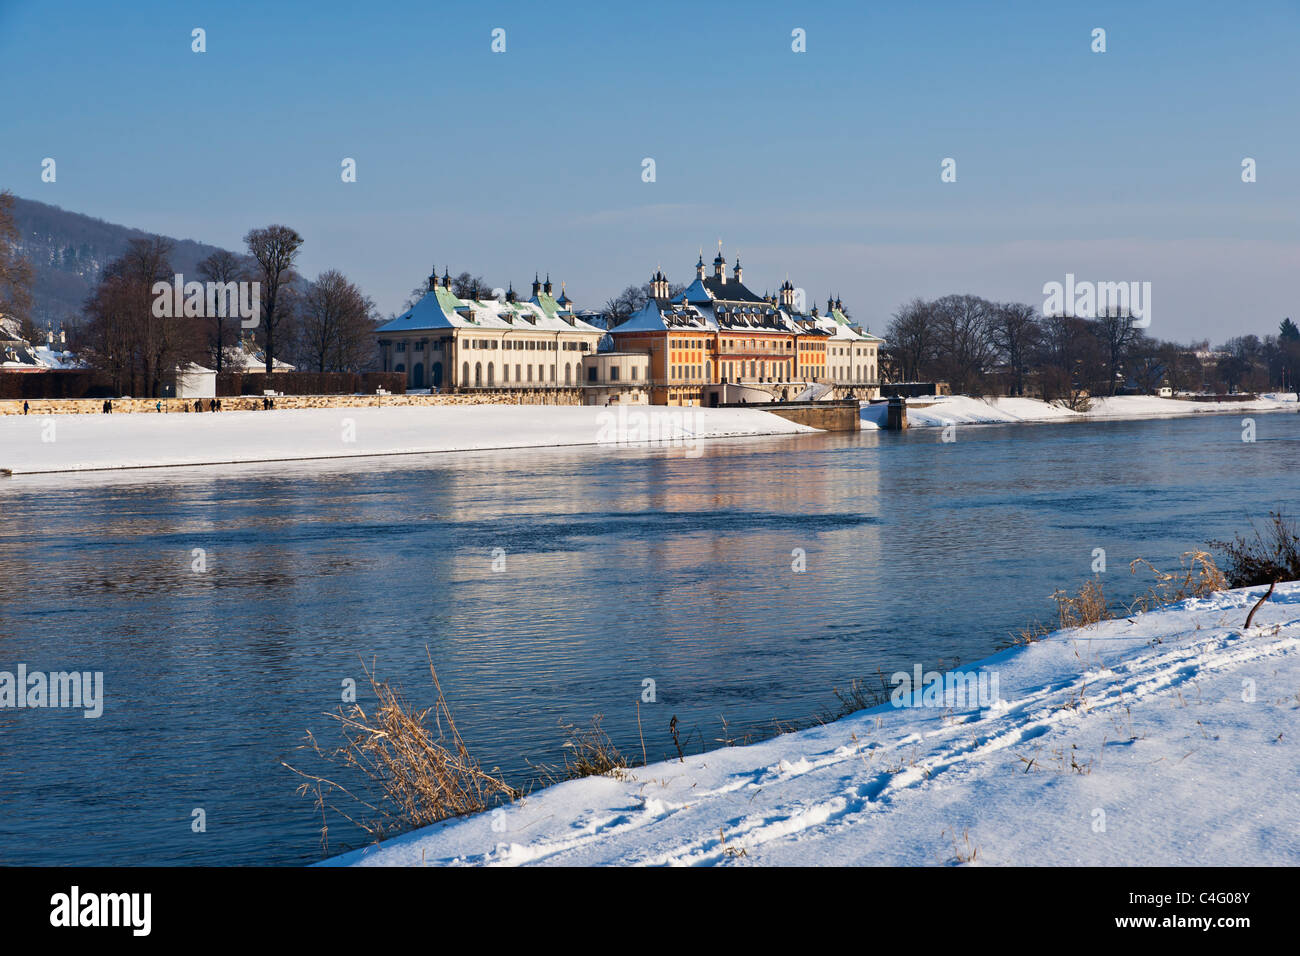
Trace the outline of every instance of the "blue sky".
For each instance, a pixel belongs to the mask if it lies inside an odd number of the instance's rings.
[[[283,221],[304,233],[303,272],[341,268],[389,313],[435,263],[524,287],[537,269],[564,280],[579,306],[591,307],[662,265],[672,281],[689,280],[699,246],[741,255],[747,283],[762,293],[789,278],[820,301],[833,292],[877,332],[909,297],[964,292],[1042,304],[1042,284],[1065,278],[1152,281],[1152,335],[1185,338],[1273,332],[1283,315],[1300,316],[1300,89],[1295,64],[1300,16],[1296,3],[744,3],[565,4],[515,3],[97,3],[0,0],[0,71],[8,96],[0,138],[0,188],[109,220],[234,248],[249,227]],[[42,158],[57,159],[58,182],[40,182]],[[340,181],[342,158],[357,159],[357,183]],[[1258,182],[1241,183],[1242,158],[1257,160]],[[207,30],[207,53],[191,52],[192,28]],[[1090,51],[1092,28],[1106,29],[1107,53]],[[944,157],[957,160],[957,182],[939,181]],[[806,30],[807,53],[791,51],[792,29]],[[506,29],[506,53],[492,53],[492,29]],[[642,182],[642,158],[655,159],[656,182]]]

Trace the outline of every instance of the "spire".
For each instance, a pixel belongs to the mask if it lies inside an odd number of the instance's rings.
[[[438,282],[438,278],[436,270],[436,264],[432,267],[432,271],[428,279],[428,284],[427,291],[433,291],[436,287]]]

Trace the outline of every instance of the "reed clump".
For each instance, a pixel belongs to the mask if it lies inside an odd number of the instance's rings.
[[[1083,627],[1113,618],[1100,579],[1095,578],[1087,582],[1075,595],[1059,589],[1050,596],[1057,604],[1060,629]]]
[[[326,714],[338,724],[343,743],[325,748],[309,730],[302,749],[369,786],[356,789],[335,779],[282,764],[304,779],[296,792],[313,797],[322,817],[321,842],[327,850],[330,813],[339,815],[377,839],[453,817],[476,813],[521,797],[523,793],[507,784],[496,768],[486,771],[472,755],[461,736],[430,659],[429,671],[437,696],[432,707],[418,708],[409,702],[399,688],[377,678],[372,667],[364,669],[375,702],[367,707],[358,702]]]
[[[1130,563],[1130,572],[1136,574],[1140,565],[1145,565],[1156,579],[1145,594],[1136,598],[1129,609],[1131,613],[1143,612],[1191,598],[1205,597],[1228,588],[1232,586],[1209,552],[1200,549],[1182,553],[1179,571],[1162,572],[1145,559],[1137,559]]]
[[[602,775],[623,779],[631,764],[627,757],[621,753],[602,726],[603,714],[595,714],[587,728],[561,721],[560,726],[566,737],[564,748],[564,763],[560,766],[537,765],[544,784],[549,785],[567,780]]]

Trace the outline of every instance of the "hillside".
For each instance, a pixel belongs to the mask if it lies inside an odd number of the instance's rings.
[[[65,210],[56,206],[15,196],[13,211],[21,236],[19,252],[31,261],[34,273],[32,318],[38,328],[62,323],[73,324],[80,316],[83,304],[106,264],[121,254],[130,240],[149,237],[152,233]],[[174,240],[172,263],[176,271],[186,274],[196,272],[198,263],[218,248],[192,240]]]

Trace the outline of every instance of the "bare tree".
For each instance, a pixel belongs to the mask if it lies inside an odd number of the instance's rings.
[[[265,344],[265,369],[268,374],[273,371],[276,333],[290,310],[282,295],[294,276],[293,269],[296,258],[304,240],[294,229],[281,225],[272,225],[265,228],[250,230],[244,239],[251,257],[256,261],[259,271],[261,310],[260,324]]]
[[[1037,312],[1034,306],[1020,303],[1005,303],[995,307],[991,317],[990,332],[995,345],[1001,353],[1009,371],[1008,390],[1009,395],[1023,396],[1025,392],[1025,379],[1032,358],[1040,342],[1042,333]]]
[[[995,310],[991,302],[972,295],[948,295],[932,303],[934,327],[938,341],[938,364],[955,392],[963,394],[978,394],[984,387],[986,373],[996,354],[992,332],[992,317]]]
[[[18,320],[24,337],[33,342],[37,333],[31,321],[32,291],[33,270],[29,261],[18,254],[16,247],[21,237],[13,217],[12,210],[14,199],[12,192],[5,190],[0,193],[0,314],[12,316]]]
[[[300,329],[301,349],[311,365],[319,372],[358,372],[367,364],[373,350],[372,334],[375,327],[376,313],[374,303],[341,273],[330,269],[310,283],[302,299]]]
[[[1039,376],[1043,399],[1050,402],[1060,402],[1077,411],[1087,410],[1091,403],[1090,396],[1095,393],[1097,383],[1103,379],[1101,350],[1092,324],[1089,320],[1067,315],[1053,315],[1044,318],[1038,362],[1040,367]]]
[[[1118,382],[1122,376],[1127,353],[1141,331],[1133,325],[1133,316],[1126,311],[1122,312],[1116,307],[1108,307],[1103,316],[1096,320],[1094,325],[1096,336],[1102,347],[1102,355],[1106,373],[1108,394],[1114,395]]]
[[[895,314],[885,333],[889,358],[903,381],[920,381],[933,362],[937,348],[931,305],[920,298],[916,298],[900,308]]]
[[[224,250],[218,250],[201,261],[198,266],[199,272],[204,281],[224,284],[246,280],[250,265],[246,258]],[[226,328],[227,318],[216,316],[210,318],[214,325],[214,336],[213,349],[217,373],[223,372],[226,346]],[[234,341],[239,341],[237,332]]]
[[[202,351],[199,323],[176,314],[180,303],[173,303],[173,317],[155,315],[153,285],[164,281],[171,288],[172,268],[169,258],[173,248],[171,240],[156,236],[131,240],[124,254],[106,267],[99,283],[86,306],[91,319],[89,333],[91,364],[111,374],[119,393],[142,393],[151,397],[160,395],[166,375],[181,362],[190,360]]]
[[[490,299],[493,286],[489,285],[483,277],[473,275],[466,270],[450,279],[452,293],[459,298],[469,300],[469,299],[482,300]]]

